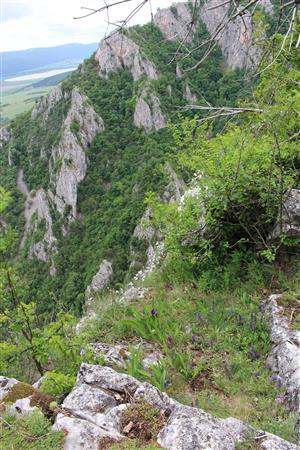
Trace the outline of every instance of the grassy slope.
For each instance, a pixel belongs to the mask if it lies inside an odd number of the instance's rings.
[[[226,280],[236,273],[234,266],[226,268],[223,289],[208,289],[205,282],[189,278],[181,282],[172,273],[172,268],[167,267],[147,280],[146,284],[150,289],[144,303],[137,302],[127,306],[115,305],[109,306],[99,299],[98,320],[89,324],[88,331],[91,340],[117,342],[121,341],[134,342],[141,337],[157,346],[164,354],[164,367],[167,375],[153,371],[149,381],[159,386],[163,383],[168,394],[186,404],[197,406],[210,413],[223,418],[233,416],[251,424],[256,428],[266,430],[292,442],[297,442],[294,428],[297,415],[287,411],[280,401],[280,395],[284,391],[275,387],[265,362],[270,348],[269,333],[260,310],[260,299],[276,286],[294,298],[299,298],[300,292],[299,276],[300,268],[289,280],[280,270],[273,268],[263,274],[260,266],[254,262],[245,267],[244,279],[238,279],[230,286],[226,286]],[[134,368],[139,366],[132,360],[138,356],[132,354],[131,374],[143,379],[144,373]],[[154,307],[158,313],[157,317],[151,317],[151,311]]]

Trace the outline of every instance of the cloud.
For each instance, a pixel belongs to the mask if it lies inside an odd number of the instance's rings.
[[[82,43],[86,43],[99,42],[104,35],[107,29],[107,16],[105,12],[84,19],[74,20],[74,16],[78,16],[85,12],[81,7],[98,7],[104,3],[97,0],[72,0],[72,2],[60,0],[25,0],[16,2],[12,0],[4,1],[0,0],[2,7],[2,12],[6,6],[12,7],[11,11],[10,20],[2,21],[0,33],[0,51],[19,50],[29,48],[54,46],[73,42]],[[109,18],[111,22],[117,22],[127,17],[134,7],[140,4],[140,0],[133,0],[127,4],[126,3],[112,9]],[[146,5],[134,18],[130,24],[145,23],[150,20],[151,16],[149,5]],[[158,7],[162,8],[171,4],[173,0],[152,0],[152,6],[154,13]]]
[[[1,23],[9,21],[13,19],[17,19],[30,15],[31,11],[31,8],[27,5],[23,3],[18,2],[10,3],[12,2],[7,2],[3,1],[5,2],[1,2]]]

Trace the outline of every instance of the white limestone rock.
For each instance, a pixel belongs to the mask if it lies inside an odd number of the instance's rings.
[[[42,120],[45,124],[49,116],[49,114],[55,105],[61,100],[62,100],[64,95],[60,85],[58,85],[51,89],[49,93],[45,96],[40,99],[37,103],[32,110],[31,115],[31,117],[33,120],[37,118],[38,115],[42,114]]]
[[[0,376],[0,401],[10,392],[12,388],[15,384],[19,383],[19,381],[13,378],[3,377],[5,376]]]
[[[131,71],[134,81],[139,80],[142,75],[145,74],[149,80],[154,80],[158,79],[157,71],[153,63],[143,56],[138,45],[130,38],[120,32],[112,34],[110,37],[101,41],[99,48],[96,53],[95,58],[99,65],[99,75],[102,77],[106,77],[111,73],[119,70],[128,69]]]
[[[125,369],[125,359],[131,355],[128,350],[128,346],[122,344],[118,344],[114,345],[102,343],[96,343],[91,345],[91,350],[97,355],[103,355],[105,362],[106,366],[117,366]]]
[[[186,185],[182,178],[180,178],[168,162],[166,162],[164,168],[167,175],[170,181],[166,187],[163,194],[163,201],[167,203],[173,203],[181,200],[187,189]]]
[[[246,12],[241,19],[240,15],[233,21],[229,22],[222,32],[217,35],[216,40],[220,46],[223,54],[229,67],[235,69],[248,67],[249,68],[255,67],[258,63],[259,56],[257,50],[253,45],[252,39],[253,31],[253,27],[250,14]],[[213,8],[220,4],[219,0],[211,0],[205,2],[200,9],[200,18],[205,23],[210,34],[213,35],[219,24],[226,20],[229,10],[231,4],[225,4],[221,7]]]
[[[299,450],[300,448],[298,445],[295,445],[288,442],[283,439],[282,439],[277,436],[268,433],[264,433],[264,436],[261,441],[257,440],[261,449],[264,450]]]
[[[44,233],[41,239],[37,242],[34,241],[30,243],[29,254],[29,258],[33,259],[34,257],[42,261],[47,262],[51,254],[55,253],[56,249],[56,243],[57,241],[53,233],[53,228],[52,230],[53,223],[50,211],[49,199],[47,193],[42,189],[30,192],[24,179],[23,169],[19,169],[17,176],[17,188],[26,197],[24,210],[25,222],[25,227],[19,248],[23,249],[26,241],[29,237],[29,235],[36,233],[40,226],[44,228]]]
[[[54,194],[53,198],[57,209],[63,216],[66,206],[70,207],[69,219],[72,220],[76,218],[77,214],[77,192],[79,183],[84,179],[87,168],[87,163],[85,150],[97,133],[104,131],[104,124],[102,119],[89,104],[87,97],[81,94],[77,88],[73,88],[71,95],[71,105],[62,127],[63,131],[63,135],[57,147],[52,150],[52,157],[50,163],[51,184],[54,189]],[[77,134],[73,131],[72,125],[75,121],[79,126],[79,130]]]
[[[6,143],[8,143],[11,137],[11,135],[9,129],[7,127],[4,127],[0,128],[0,151],[3,148]]]
[[[277,304],[281,297],[281,294],[272,294],[263,302],[264,312],[270,326],[272,347],[268,361],[270,366],[276,375],[279,384],[285,386],[286,390],[284,397],[285,403],[294,411],[300,412],[300,331],[292,330],[290,326],[288,318],[284,314],[283,308]]]
[[[114,424],[108,423],[106,417],[98,415],[97,422],[94,422],[85,417],[84,414],[74,417],[62,414],[58,414],[54,426],[54,430],[63,430],[66,434],[66,438],[64,446],[64,450],[99,450],[99,442],[101,438],[108,437],[119,441],[122,437],[121,434],[116,431],[114,427]]]
[[[99,268],[97,272],[93,277],[90,285],[87,287],[86,292],[86,299],[88,299],[98,292],[105,288],[108,285],[113,273],[112,263],[108,260],[104,259],[100,264]]]
[[[253,26],[250,15],[246,11],[241,18],[239,15],[234,21],[230,21],[221,32],[214,36],[219,24],[225,22],[228,16],[230,6],[229,2],[221,5],[219,0],[207,0],[202,2],[198,9],[197,16],[192,19],[192,14],[190,6],[186,3],[174,3],[173,8],[159,9],[154,18],[155,25],[159,28],[166,39],[171,40],[175,40],[189,44],[191,44],[197,27],[197,21],[200,19],[204,22],[210,34],[215,37],[215,41],[219,44],[228,66],[232,68],[255,68],[259,61],[259,53],[253,44]],[[273,9],[270,0],[262,0],[259,5],[268,13],[271,14]],[[176,69],[177,76],[181,78],[181,72],[178,66],[179,71]]]
[[[129,394],[133,395],[134,393],[141,384],[138,380],[128,375],[119,373],[108,367],[92,365],[83,363],[80,368],[77,379],[77,385],[84,383],[94,387],[118,392],[123,392],[127,391]]]
[[[162,9],[158,9],[158,10],[154,17],[154,23],[161,31],[163,35],[167,40],[176,41],[176,40],[183,41],[187,43],[192,43],[194,33],[196,28],[194,24],[192,24],[192,15],[191,10],[188,3],[176,3],[170,8]]]
[[[71,222],[77,217],[77,192],[79,183],[84,179],[87,168],[87,162],[85,150],[97,133],[104,130],[104,124],[102,119],[94,110],[89,103],[87,97],[81,94],[78,88],[74,88],[70,93],[63,93],[60,86],[53,90],[37,104],[32,113],[33,120],[40,114],[45,127],[50,111],[63,99],[70,100],[70,106],[61,128],[62,137],[57,145],[51,151],[49,162],[50,185],[47,192],[43,189],[30,192],[23,178],[23,169],[18,170],[17,186],[26,198],[24,211],[25,217],[25,227],[20,248],[24,248],[26,240],[33,236],[29,251],[29,258],[36,258],[45,262],[51,261],[50,274],[55,275],[56,271],[52,258],[57,250],[57,241],[53,232],[53,222],[50,211],[52,207]],[[43,237],[36,242],[34,236],[41,226],[45,229]],[[72,126],[76,124],[78,131]],[[66,234],[66,226],[62,231]],[[41,157],[45,156],[41,151]]]
[[[300,190],[296,189],[291,189],[286,195],[282,207],[282,215],[281,219],[279,218],[276,224],[269,237],[269,241],[278,241],[282,235],[286,237],[293,238],[300,238]]]
[[[126,360],[130,359],[131,354],[129,350],[129,345],[124,343],[114,344],[116,345],[101,343],[94,343],[89,346],[90,350],[98,356],[101,355],[104,357],[105,365],[112,367],[116,367],[126,368]],[[141,349],[141,358],[143,367],[146,369],[153,365],[157,365],[163,358],[163,354],[152,345],[146,342],[142,341],[132,345],[136,349]]]
[[[147,132],[154,130],[158,130],[166,126],[166,120],[161,110],[160,102],[157,96],[152,92],[150,87],[144,87],[139,94],[137,98],[134,114],[134,125],[138,128],[143,128]]]
[[[185,89],[184,96],[188,102],[193,103],[197,102],[198,99],[196,95],[192,93],[190,88],[188,83],[187,85],[186,83]]]
[[[95,389],[91,386],[87,385],[79,384],[68,396],[63,403],[63,407],[69,410],[87,410],[91,412],[97,413],[101,413],[108,408],[112,408],[117,406],[114,396],[104,391]]]
[[[11,414],[27,414],[33,411],[39,411],[39,410],[36,406],[32,406],[30,405],[31,401],[31,397],[32,396],[16,400],[14,403],[8,406],[7,411]]]
[[[119,373],[109,368],[82,363],[77,379],[76,385],[61,407],[61,412],[56,418],[54,429],[64,429],[67,433],[65,450],[99,450],[99,440],[103,437],[110,437],[121,441],[124,437],[120,428],[120,415],[128,408],[128,400],[132,403],[143,400],[152,404],[160,409],[168,418],[167,423],[159,433],[156,442],[163,448],[170,450],[193,450],[197,449],[214,450],[235,450],[237,442],[242,442],[251,432],[262,449],[297,450],[297,446],[268,433],[256,431],[235,418],[219,419],[199,409],[182,405],[150,384],[141,382],[128,375]]]
[[[164,448],[171,450],[193,450],[197,449],[210,450],[234,450],[236,442],[248,431],[248,427],[238,420],[230,418],[229,424],[224,420],[218,419],[202,411],[195,408],[185,406],[178,404],[173,410],[167,425],[158,435],[158,443]]]

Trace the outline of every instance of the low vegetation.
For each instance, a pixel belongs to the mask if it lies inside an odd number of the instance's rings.
[[[38,411],[34,411],[24,416],[20,416],[4,414],[4,415],[0,417],[0,447],[4,449],[41,450],[62,450],[65,438],[65,434],[61,431],[57,432],[52,430],[52,423],[47,419]]]

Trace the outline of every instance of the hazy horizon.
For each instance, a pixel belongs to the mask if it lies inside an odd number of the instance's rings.
[[[35,48],[44,48],[72,43],[87,44],[100,41],[103,36],[114,27],[108,27],[106,12],[75,21],[74,16],[80,16],[86,12],[80,8],[100,8],[104,3],[98,0],[73,0],[71,5],[64,3],[59,0],[53,0],[49,2],[45,0],[25,0],[21,1],[5,0],[0,0],[0,18],[1,24],[0,43],[1,41],[0,52],[24,50]],[[120,5],[110,10],[110,22],[117,22],[125,18],[141,1],[133,0],[131,2]],[[150,4],[146,4],[129,24],[142,24],[151,20]],[[154,14],[159,7],[163,8],[172,4],[172,0],[152,0],[152,9]]]

